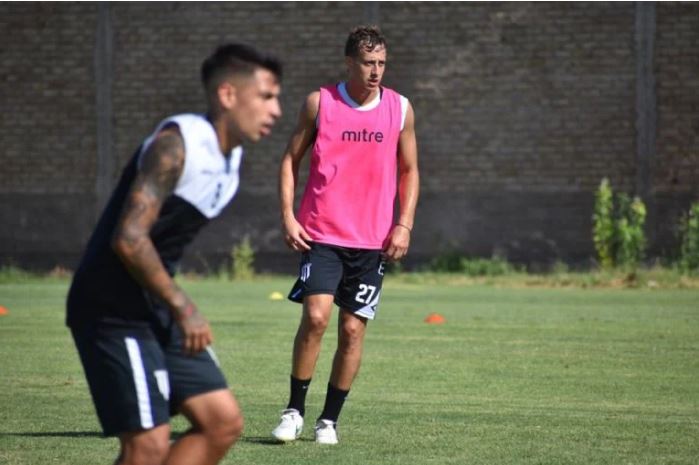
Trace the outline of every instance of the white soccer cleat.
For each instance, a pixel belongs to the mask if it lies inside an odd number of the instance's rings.
[[[335,423],[329,420],[321,419],[316,422],[315,428],[315,439],[316,443],[320,444],[333,445],[338,444],[338,439],[336,430]]]
[[[284,409],[282,413],[279,425],[272,431],[272,436],[278,440],[284,442],[290,442],[299,438],[302,432],[304,423],[303,417],[300,415],[298,410],[294,409]]]

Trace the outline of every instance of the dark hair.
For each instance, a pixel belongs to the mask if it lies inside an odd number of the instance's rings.
[[[251,46],[239,43],[230,43],[219,46],[203,63],[201,69],[201,77],[203,85],[207,89],[217,86],[222,80],[234,74],[251,75],[256,69],[261,67],[270,71],[280,80],[282,76],[282,64],[276,57],[259,51]]]
[[[376,47],[381,46],[386,47],[386,39],[378,26],[358,26],[351,31],[346,42],[345,49],[345,56],[352,57],[358,57],[361,48],[372,52]]]

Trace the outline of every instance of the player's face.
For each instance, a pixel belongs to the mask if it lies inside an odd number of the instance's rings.
[[[361,48],[358,57],[346,57],[346,64],[348,68],[349,75],[349,79],[353,84],[358,85],[367,90],[372,91],[378,88],[382,80],[385,69],[386,61],[386,49],[382,46],[378,46],[371,51]]]
[[[236,103],[230,110],[232,122],[236,127],[236,131],[241,138],[250,142],[256,142],[271,133],[272,128],[282,113],[279,98],[281,87],[279,82],[274,74],[268,70],[259,67],[251,77],[241,82],[236,85]]]

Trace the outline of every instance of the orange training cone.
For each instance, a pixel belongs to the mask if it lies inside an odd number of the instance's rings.
[[[6,315],[10,312],[5,307],[0,305],[0,316]]]
[[[424,320],[425,323],[430,324],[441,324],[445,323],[446,319],[441,314],[437,313],[430,313]]]

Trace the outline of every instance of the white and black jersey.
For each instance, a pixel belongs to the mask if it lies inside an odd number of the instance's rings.
[[[172,194],[165,201],[150,234],[155,247],[166,269],[173,277],[186,246],[191,242],[202,227],[219,214],[235,195],[239,184],[239,168],[242,156],[242,147],[237,147],[227,154],[222,154],[214,128],[204,115],[183,114],[170,117],[162,121],[152,135],[145,140],[125,168],[118,184],[89,241],[84,255],[74,276],[67,303],[67,325],[72,326],[96,323],[133,328],[153,323],[155,319],[169,321],[166,309],[154,310],[153,299],[131,276],[112,249],[111,242],[124,203],[140,167],[141,157],[159,131],[167,126],[174,125],[178,127],[184,141],[185,155],[183,171]]]

